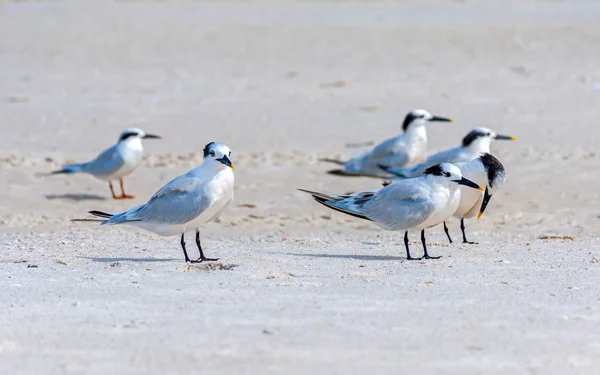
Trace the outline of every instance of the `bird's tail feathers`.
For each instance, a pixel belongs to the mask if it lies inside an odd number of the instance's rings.
[[[322,158],[318,160],[322,162],[327,162],[339,165],[344,165],[345,163],[345,162],[338,159],[326,158]]]
[[[70,164],[62,166],[63,167],[59,170],[53,171],[49,174],[68,174],[80,172],[83,172],[84,166],[85,168],[85,163],[81,163],[77,164]]]
[[[311,191],[303,189],[298,189],[298,190],[311,194],[316,201],[321,204],[327,207],[336,211],[340,212],[359,218],[371,221],[371,219],[362,214],[350,209],[342,204],[337,204],[339,202],[348,197],[349,196],[340,196],[330,195],[322,193]]]
[[[365,177],[363,176],[365,175],[348,173],[341,169],[335,169],[327,171],[328,174],[339,176],[350,177]]]
[[[317,202],[327,207],[339,212],[358,218],[367,220],[372,221],[371,219],[364,215],[360,213],[350,209],[346,206],[342,204],[339,204],[340,201],[323,200],[314,196],[313,196]]]
[[[89,211],[88,212],[88,213],[98,217],[106,218],[110,218],[115,215],[113,214],[107,213],[102,211],[95,210]]]
[[[311,195],[316,199],[320,199],[324,201],[331,200],[337,200],[341,199],[341,198],[335,195],[333,195],[312,191],[298,188],[300,189],[297,190],[307,193]]]
[[[99,222],[103,225],[124,224],[122,223],[138,222],[142,220],[138,219],[125,219],[124,213],[118,214],[114,214],[108,213],[101,211],[96,210],[88,211],[89,214],[102,218],[102,219],[89,218],[83,219],[73,219],[70,221],[79,222]]]

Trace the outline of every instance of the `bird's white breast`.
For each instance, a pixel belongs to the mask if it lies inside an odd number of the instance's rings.
[[[111,178],[121,178],[131,173],[139,164],[143,155],[143,149],[142,140],[139,138],[132,138],[120,142],[117,146],[117,151],[120,155],[124,162],[122,166],[116,172],[111,175]]]
[[[440,184],[433,189],[431,198],[433,203],[435,206],[435,213],[415,229],[422,229],[434,226],[446,220],[454,214],[460,202],[460,191],[457,184],[452,183],[450,184]]]
[[[202,195],[203,199],[210,199],[211,203],[209,207],[204,212],[194,219],[184,225],[184,231],[190,231],[195,229],[205,223],[215,219],[220,216],[223,212],[232,202],[234,194],[234,176],[233,172],[229,167],[218,172],[216,176],[202,187]]]
[[[482,191],[461,185],[459,188],[461,192],[460,202],[454,214],[455,217],[460,218],[469,218],[474,216],[479,210],[481,206],[484,194]],[[464,177],[474,182],[484,188],[487,184],[487,175],[485,171],[473,162],[469,163],[466,163],[460,166],[461,172]]]

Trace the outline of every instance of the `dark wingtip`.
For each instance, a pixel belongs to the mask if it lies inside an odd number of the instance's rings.
[[[352,177],[356,177],[359,175],[349,174],[340,169],[333,169],[335,170],[330,170],[326,172],[329,174],[339,176]]]
[[[109,218],[113,216],[112,214],[106,213],[101,211],[93,210],[92,211],[88,211],[88,213],[93,215],[96,216],[105,218]]]
[[[318,196],[316,195],[312,195],[312,196],[315,200],[316,201],[319,203],[323,204],[328,200],[323,197]]]
[[[63,169],[59,170],[57,170],[50,172],[51,175],[56,174],[65,174],[70,173],[70,171]]]
[[[335,164],[340,165],[344,165],[345,163],[346,162],[336,159],[326,158],[322,158],[317,160],[321,162],[326,162]]]
[[[377,164],[378,167],[386,172],[401,178],[407,178],[409,177],[404,174],[391,171],[392,168],[393,167],[380,164]]]
[[[387,172],[390,172],[387,170],[391,167],[386,165],[381,164],[377,164],[378,167],[383,170]]]

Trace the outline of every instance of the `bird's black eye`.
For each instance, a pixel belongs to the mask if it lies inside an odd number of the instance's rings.
[[[213,151],[211,151],[209,152],[210,156],[214,157],[215,156],[215,152]]]
[[[447,172],[444,172],[444,176],[449,177],[451,176],[451,173]]]
[[[229,153],[229,156],[231,156],[231,150]]]

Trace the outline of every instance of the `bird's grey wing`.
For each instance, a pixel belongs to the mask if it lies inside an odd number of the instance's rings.
[[[423,222],[433,214],[435,209],[425,189],[419,183],[415,183],[414,179],[402,180],[389,185],[379,190],[372,199],[365,203],[362,209],[364,214],[384,228],[390,230],[404,230],[418,225]]]
[[[453,162],[460,158],[460,148],[455,148],[453,149],[445,150],[430,156],[423,163],[415,164],[405,168],[391,168],[385,169],[389,172],[397,175],[401,175],[407,178],[411,178],[420,176],[428,168],[437,164],[448,162]]]
[[[452,163],[458,161],[460,161],[462,148],[458,147],[460,148],[455,148],[442,151],[431,156],[423,163],[425,168],[424,169],[434,165],[446,162]]]
[[[407,146],[396,137],[388,140],[382,143],[373,149],[372,155],[372,159],[376,161],[378,164],[390,167],[404,167],[409,161],[409,155]]]
[[[172,181],[164,186],[145,204],[127,212],[127,219],[139,220],[150,223],[181,224],[191,221],[200,215],[214,203],[215,200],[203,193],[201,182],[194,178],[187,175],[182,175]]]
[[[364,165],[370,154],[367,150],[359,154],[353,158],[344,163],[344,169],[343,167],[344,172],[351,174],[360,174]]]
[[[124,164],[124,160],[121,155],[117,151],[117,146],[115,145],[105,150],[95,159],[85,164],[83,171],[94,175],[110,175],[114,173],[121,168]]]

